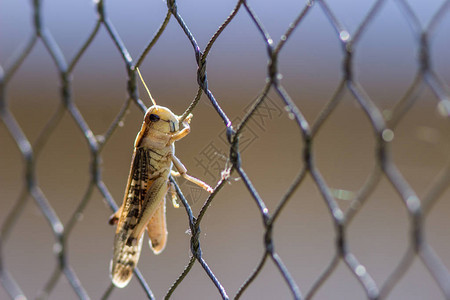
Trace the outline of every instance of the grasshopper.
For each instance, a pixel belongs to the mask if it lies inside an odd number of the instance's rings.
[[[167,239],[165,208],[165,199],[170,189],[173,205],[177,208],[176,194],[169,180],[169,176],[181,176],[198,185],[210,193],[214,190],[202,181],[187,174],[186,168],[176,156],[174,143],[187,135],[190,131],[191,113],[182,123],[184,128],[180,129],[180,116],[175,115],[171,110],[165,107],[156,105],[138,69],[137,70],[153,104],[146,112],[142,126],[135,140],[134,149],[129,175],[122,206],[109,218],[110,225],[117,225],[114,241],[114,250],[111,265],[111,275],[113,284],[118,287],[125,287],[131,279],[133,271],[137,264],[143,243],[143,234],[146,228],[149,236],[149,244],[155,255],[164,251]],[[172,170],[174,165],[178,172]]]

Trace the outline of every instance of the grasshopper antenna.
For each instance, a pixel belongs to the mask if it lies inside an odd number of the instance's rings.
[[[140,72],[138,67],[136,67],[136,69],[140,78],[140,79],[144,86],[147,92],[149,97],[153,104],[154,105],[156,106],[157,105],[148,88]]]

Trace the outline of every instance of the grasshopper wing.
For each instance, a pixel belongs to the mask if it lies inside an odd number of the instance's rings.
[[[143,242],[143,234],[136,245],[129,246],[122,242],[122,247],[116,247],[113,260],[111,262],[111,269],[112,281],[115,286],[122,288],[126,286],[129,282],[131,280],[133,271],[138,262]]]
[[[151,170],[150,170],[152,158],[148,149],[136,148],[134,153],[123,205],[118,211],[110,220],[111,224],[117,222],[117,227],[114,244],[114,254],[111,267],[111,274],[113,283],[119,287],[123,287],[127,285],[131,278],[133,270],[137,264],[142,246],[142,240],[143,234],[155,212],[158,212],[156,219],[160,219],[160,215],[165,213],[165,207],[164,200],[167,193],[168,186],[167,182],[168,170],[163,177],[163,174],[150,179]],[[164,221],[164,233],[167,234],[165,230],[165,215],[163,215]],[[159,243],[165,246],[165,236],[163,241]]]
[[[113,258],[111,262],[111,274],[113,283],[118,287],[122,287],[126,286],[132,277],[132,273],[138,261],[142,247],[143,233],[136,237],[130,238],[140,221],[142,213],[142,203],[144,200],[147,189],[151,182],[148,177],[148,170],[147,155],[143,149],[135,149],[132,160],[128,181],[122,206],[110,219],[111,224],[117,223],[117,227],[114,242],[114,251]]]

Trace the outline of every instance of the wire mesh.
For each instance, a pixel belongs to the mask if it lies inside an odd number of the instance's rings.
[[[232,174],[237,174],[257,205],[264,229],[264,252],[254,270],[232,298],[239,299],[259,275],[268,259],[274,263],[294,299],[311,299],[327,280],[341,261],[346,265],[364,290],[368,299],[385,299],[405,274],[416,257],[420,259],[435,281],[445,299],[450,299],[450,272],[424,237],[424,222],[432,206],[448,187],[450,176],[450,166],[448,161],[437,178],[423,197],[419,197],[398,169],[391,156],[390,143],[399,122],[413,105],[422,88],[426,86],[434,93],[440,113],[448,119],[450,114],[450,95],[445,84],[434,71],[430,56],[430,40],[441,21],[450,15],[450,1],[445,1],[426,26],[422,26],[413,10],[406,0],[393,1],[403,13],[420,51],[415,79],[401,99],[396,104],[389,117],[384,116],[359,83],[354,71],[354,57],[358,49],[358,44],[372,20],[378,15],[386,1],[376,0],[354,33],[347,30],[324,0],[308,1],[277,42],[272,38],[247,1],[239,1],[202,50],[184,20],[175,0],[167,0],[167,13],[163,22],[142,54],[135,58],[131,56],[105,12],[106,1],[96,1],[97,20],[93,30],[72,60],[66,60],[50,31],[43,25],[42,0],[33,0],[32,5],[34,31],[0,74],[0,113],[2,121],[16,143],[26,165],[22,191],[1,227],[0,251],[4,247],[30,195],[48,222],[56,242],[54,258],[58,263],[38,297],[45,298],[51,294],[60,278],[64,276],[80,299],[91,299],[67,258],[67,240],[77,222],[77,216],[84,211],[94,190],[99,190],[113,212],[117,209],[117,205],[102,178],[101,161],[103,149],[115,131],[130,105],[135,105],[145,112],[146,106],[139,97],[136,72],[161,37],[171,19],[175,20],[192,46],[197,66],[198,92],[184,113],[182,120],[195,109],[202,95],[206,96],[223,122],[228,150],[226,167],[212,194],[205,200],[198,215],[194,215],[189,203],[177,184],[171,177],[189,219],[191,257],[184,270],[169,289],[164,298],[168,299],[186,277],[195,263],[199,263],[222,299],[230,299],[230,291],[224,286],[203,257],[200,234],[203,217]],[[285,45],[314,6],[318,6],[332,26],[342,49],[342,79],[329,102],[314,122],[308,122],[283,85],[278,68],[279,57]],[[316,163],[313,148],[314,141],[323,124],[341,101],[345,92],[350,92],[364,112],[371,125],[376,141],[376,165],[346,211],[340,209],[332,190],[325,181]],[[270,213],[263,198],[259,194],[243,166],[241,153],[244,149],[242,134],[251,120],[258,117],[258,109],[270,102],[269,92],[274,92],[284,104],[300,131],[298,137],[303,143],[302,156],[304,164],[291,184],[279,201],[274,211]],[[328,265],[308,291],[296,282],[279,254],[275,251],[273,233],[275,222],[307,175],[312,178],[328,208],[335,230],[335,252]],[[261,93],[241,120],[231,121],[208,86],[207,58],[215,42],[235,19],[238,12],[246,16],[256,27],[267,50],[267,81]],[[347,228],[361,207],[377,187],[382,179],[387,179],[402,199],[410,220],[409,247],[393,271],[380,286],[349,248],[347,236]],[[80,59],[96,38],[101,27],[105,29],[119,51],[128,74],[127,99],[104,135],[95,135],[72,98],[72,72]],[[89,187],[67,223],[63,224],[38,184],[35,169],[40,151],[67,111],[82,131],[91,152],[91,170]],[[7,87],[38,41],[42,42],[57,68],[61,85],[59,108],[47,124],[35,143],[31,143],[22,131],[8,105]],[[8,270],[3,253],[0,257],[0,277],[3,287],[12,299],[27,299],[19,283]],[[135,274],[148,299],[155,299],[151,287],[136,267]],[[114,289],[112,283],[103,294],[102,299],[108,299]]]

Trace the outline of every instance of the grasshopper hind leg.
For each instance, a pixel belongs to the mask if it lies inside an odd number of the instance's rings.
[[[164,249],[166,245],[167,237],[166,217],[165,206],[165,200],[160,202],[158,207],[149,222],[147,228],[148,233],[149,237],[149,243],[150,247],[155,254],[161,253]]]

